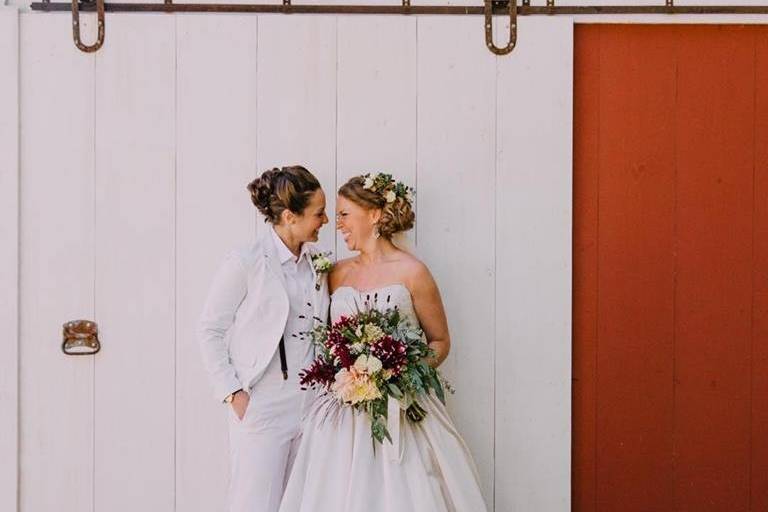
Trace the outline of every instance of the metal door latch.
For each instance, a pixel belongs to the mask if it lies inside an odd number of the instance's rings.
[[[68,355],[92,355],[98,353],[101,347],[98,337],[98,327],[95,322],[87,320],[73,320],[63,324],[63,336],[62,351]]]

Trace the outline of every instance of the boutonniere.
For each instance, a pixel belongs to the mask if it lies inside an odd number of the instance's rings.
[[[323,275],[329,273],[333,267],[333,263],[329,256],[333,253],[329,252],[323,253],[311,254],[311,261],[317,275],[317,280],[315,286],[316,290],[320,291],[321,285],[320,281]]]

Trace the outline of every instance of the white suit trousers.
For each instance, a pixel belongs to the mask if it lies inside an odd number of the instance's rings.
[[[229,414],[230,464],[229,512],[277,512],[298,446],[302,413],[312,393],[301,389],[295,379],[284,381],[281,375],[268,372],[249,390],[250,400],[242,420],[238,419],[231,406]]]

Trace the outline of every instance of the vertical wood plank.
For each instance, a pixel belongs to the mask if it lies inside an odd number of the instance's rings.
[[[18,26],[19,14],[17,8],[0,8],[0,68],[5,71],[0,77],[0,325],[4,326],[5,333],[0,342],[0,392],[0,458],[4,462],[0,468],[0,510],[17,511],[19,397],[18,379],[19,373],[19,306],[18,302],[19,280],[19,84],[19,30]]]
[[[613,510],[619,501],[627,511],[672,510],[672,437],[674,408],[673,381],[675,161],[675,53],[677,30],[668,26],[617,27],[603,30],[600,47],[600,115],[599,162],[598,269],[599,321],[596,384],[600,398],[596,412],[597,510]],[[632,86],[641,81],[644,87]]]
[[[257,132],[257,171],[262,172],[273,167],[298,164],[307,167],[319,180],[325,192],[329,222],[320,232],[320,244],[324,250],[332,250],[334,245],[335,222],[333,213],[335,208],[336,128],[336,18],[331,16],[288,17],[279,15],[259,16],[257,98],[259,113]],[[261,217],[257,223],[257,229],[264,229],[265,225]]]
[[[176,216],[177,220],[176,283],[177,310],[176,385],[177,420],[176,425],[176,510],[194,512],[225,510],[229,468],[226,407],[214,399],[211,385],[202,363],[195,332],[195,327],[213,276],[228,250],[251,243],[255,226],[254,207],[245,186],[253,179],[256,159],[256,77],[257,17],[209,15],[177,17],[177,167]]]
[[[338,163],[337,186],[341,186],[352,176],[370,172],[386,172],[409,185],[416,187],[416,105],[417,91],[416,18],[367,16],[365,17],[339,17],[338,102]],[[339,258],[351,256],[341,236],[336,239]],[[415,245],[415,229],[406,234],[411,245]]]
[[[418,18],[418,114],[417,177],[419,216],[416,228],[420,254],[437,279],[447,311],[452,341],[451,355],[442,368],[458,390],[448,401],[457,426],[467,441],[477,463],[487,504],[492,508],[494,487],[494,326],[495,237],[494,200],[495,173],[496,61],[478,36],[476,20],[467,18],[429,17]]]
[[[21,197],[20,224],[20,468],[20,510],[74,510],[88,512],[93,510],[93,356],[65,356],[61,350],[63,322],[74,319],[94,319],[94,169],[93,152],[94,56],[81,53],[73,45],[61,43],[71,40],[71,14],[50,14],[45,16],[21,15],[20,24]]]
[[[573,306],[572,313],[573,331],[572,354],[572,423],[571,504],[574,511],[594,511],[596,506],[596,460],[595,456],[596,438],[595,414],[597,407],[597,389],[596,385],[598,280],[597,252],[598,244],[598,198],[599,168],[598,145],[600,129],[600,39],[602,27],[598,25],[575,25],[574,30],[574,44],[573,195],[573,249]]]
[[[96,316],[101,325],[103,349],[95,363],[95,509],[115,512],[140,510],[171,511],[174,507],[174,201],[175,38],[173,17],[122,14],[108,17],[109,42],[96,55],[96,195],[95,282]]]
[[[768,399],[768,315],[768,26],[755,27],[755,98],[754,126],[755,132],[754,145],[755,149],[754,164],[754,222],[752,232],[753,247],[752,278],[752,338],[751,441],[751,487],[750,510],[768,510]]]
[[[525,18],[519,22],[519,30],[526,35],[523,43],[509,56],[498,59],[497,172],[495,187],[496,220],[495,249],[496,268],[495,417],[495,510],[544,510],[553,512],[570,510],[571,293],[572,169],[573,22],[568,19]]]
[[[754,123],[743,121],[754,119],[754,35],[744,26],[688,26],[679,40],[678,61],[678,101],[676,127],[677,155],[677,280],[675,311],[675,463],[675,510],[724,511],[744,511],[749,509],[750,348],[753,186],[754,140]]]
[[[662,410],[658,400],[635,406],[637,419],[621,428],[628,396],[644,396],[655,389],[654,381],[669,382],[656,360],[660,350],[647,348],[630,357],[636,334],[651,329],[669,308],[654,314],[647,308],[627,314],[643,294],[638,283],[621,281],[608,265],[634,255],[622,268],[632,268],[633,275],[647,266],[649,255],[678,257],[673,272],[658,271],[641,277],[655,295],[654,306],[660,299],[658,277],[676,282],[674,313],[674,351],[672,355],[674,396],[673,444],[665,448],[675,460],[671,476],[658,481],[674,488],[638,484],[634,477],[630,487],[642,489],[643,500],[666,494],[673,497],[659,504],[646,503],[644,509],[661,507],[678,510],[755,510],[764,502],[765,445],[762,440],[766,414],[761,397],[765,394],[764,289],[761,269],[764,191],[762,185],[766,160],[760,143],[762,132],[761,67],[760,27],[722,26],[664,27],[603,27],[612,34],[602,47],[603,63],[613,60],[614,72],[601,65],[600,74],[620,76],[599,109],[601,137],[600,237],[612,234],[627,251],[618,251],[605,239],[607,252],[601,250],[601,301],[623,304],[621,310],[601,312],[600,351],[605,352],[604,336],[624,324],[629,327],[620,330],[622,347],[600,356],[598,386],[605,419],[599,426],[597,443],[601,448],[598,504],[606,510],[620,502],[624,508],[640,502],[634,497],[627,498],[626,467],[643,469],[651,475],[653,455],[637,449],[653,445],[652,429],[646,426],[640,439],[632,439],[633,426],[647,421],[648,412]],[[674,116],[676,195],[666,193],[642,194],[644,177],[653,169],[652,162],[669,143],[667,119]],[[677,56],[676,108],[656,104],[670,101],[671,94],[655,81],[666,55]],[[674,246],[663,243],[670,230],[660,226],[652,235],[647,228],[667,206],[652,203],[666,198],[674,204]],[[643,90],[623,85],[640,81],[632,78],[645,65],[631,56],[640,52],[621,35],[633,36],[647,41],[641,46],[645,55],[659,52],[645,74]],[[641,367],[652,378],[638,389],[625,382]],[[642,155],[645,165],[633,165],[631,179],[616,180],[616,172]],[[625,240],[662,242],[658,251],[628,246]],[[655,320],[640,328],[631,319],[650,314]],[[644,147],[642,152],[629,146],[625,124],[632,125],[632,143]],[[631,214],[643,197],[642,216]],[[609,151],[617,154],[613,159],[601,158]],[[667,48],[657,48],[667,38]],[[668,81],[675,81],[668,69]],[[615,318],[624,315],[623,324]]]

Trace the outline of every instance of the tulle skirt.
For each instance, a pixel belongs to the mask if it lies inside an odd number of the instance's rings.
[[[319,396],[304,417],[301,442],[295,458],[279,512],[482,512],[487,510],[481,494],[477,470],[467,446],[456,429],[443,404],[433,395],[423,397],[418,401],[428,413],[421,422],[415,423],[407,419],[404,413],[391,414],[394,419],[389,422],[394,443],[373,444],[371,437],[371,423],[366,414],[341,405],[329,396]]]

